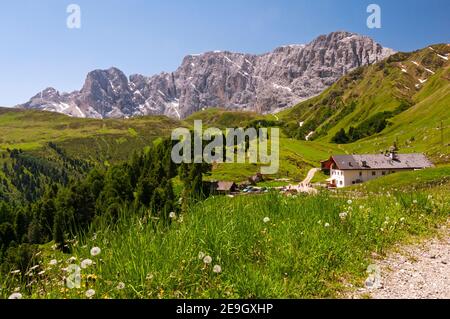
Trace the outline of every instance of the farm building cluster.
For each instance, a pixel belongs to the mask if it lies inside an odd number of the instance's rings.
[[[336,188],[342,188],[363,183],[378,178],[399,172],[419,170],[432,167],[433,165],[424,154],[420,153],[404,154],[399,154],[395,145],[384,153],[379,154],[351,155],[333,155],[327,160],[321,162],[321,169],[312,169],[308,174],[305,180],[297,185],[293,184],[285,187],[273,187],[273,189],[280,190],[287,193],[293,192],[302,192],[313,193],[317,192],[317,185],[331,189]],[[256,185],[264,180],[264,176],[258,174],[249,178],[248,181],[238,184],[231,181],[219,181],[207,182],[206,187],[206,191],[211,194],[219,194],[226,195],[259,193],[268,191],[267,187],[257,187]],[[318,170],[322,170],[324,174],[329,176],[325,183],[310,184],[314,175]]]

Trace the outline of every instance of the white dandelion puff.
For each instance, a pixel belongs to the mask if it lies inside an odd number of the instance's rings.
[[[92,256],[96,256],[100,254],[101,253],[101,249],[98,247],[93,247],[90,252],[90,253]]]
[[[324,227],[330,227],[330,224],[329,223],[325,223]]]
[[[90,259],[84,259],[81,263],[81,268],[85,269],[92,265],[93,263],[94,262]]]
[[[21,293],[17,292],[16,292],[12,294],[7,298],[10,299],[22,299],[22,297],[23,297]]]
[[[270,222],[270,218],[269,217],[265,217],[263,220],[264,223],[266,223]]]
[[[57,265],[58,261],[56,259],[52,259],[51,261],[50,259],[49,265],[53,266],[56,265]]]
[[[341,220],[345,220],[347,218],[348,214],[347,212],[343,212],[339,214],[339,216]]]
[[[220,265],[215,265],[213,268],[213,272],[218,274],[219,273],[223,272],[222,271],[222,269]]]
[[[125,283],[121,282],[119,282],[116,288],[118,289],[116,290],[123,290],[125,287],[126,286]]]
[[[205,256],[203,260],[204,263],[207,264],[211,264],[212,262],[212,257],[209,256]]]
[[[417,200],[413,200],[413,204],[417,204],[419,202]]]
[[[77,258],[73,256],[71,257],[67,260],[68,263],[72,263],[76,261],[77,259]]]
[[[175,212],[170,212],[169,217],[171,219],[176,219],[177,217]]]
[[[91,289],[90,289],[88,290],[87,290],[85,294],[87,296],[85,297],[92,298],[95,294],[96,293],[95,290]]]
[[[347,203],[349,205],[350,205],[354,202],[352,200],[348,200]]]
[[[205,258],[205,253],[201,252],[199,252],[198,258],[201,259]]]

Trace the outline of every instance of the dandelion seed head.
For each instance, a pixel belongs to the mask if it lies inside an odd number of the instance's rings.
[[[205,253],[201,252],[199,252],[198,258],[201,259],[203,259],[205,257]]]
[[[123,290],[125,287],[126,286],[125,283],[121,282],[119,282],[116,288],[118,289],[116,290]]]
[[[348,200],[347,203],[349,205],[350,205],[354,202],[352,200]]]
[[[73,256],[71,257],[66,261],[69,263],[71,263],[77,260],[77,258]]]
[[[219,273],[223,272],[222,271],[222,269],[220,265],[215,265],[213,268],[213,272],[218,274]]]
[[[12,294],[7,298],[10,299],[22,299],[22,297],[23,297],[21,293],[17,292],[16,292]]]
[[[90,252],[90,253],[92,256],[96,256],[100,254],[101,253],[101,249],[98,247],[93,247]]]
[[[270,218],[269,217],[265,217],[263,220],[264,223],[266,223],[270,222]]]
[[[81,268],[85,269],[92,265],[93,263],[94,262],[90,259],[84,259],[81,263]]]
[[[212,257],[209,256],[205,256],[203,260],[204,263],[207,264],[211,264],[212,262]]]
[[[324,227],[325,226],[326,227],[330,227],[330,224],[329,223],[325,223]]]
[[[92,298],[95,294],[96,293],[95,290],[91,289],[90,289],[88,290],[87,290],[85,294],[87,296],[85,297]]]
[[[49,265],[53,266],[56,265],[57,265],[58,261],[56,259],[52,259],[51,261],[50,259]]]
[[[345,220],[348,215],[348,213],[347,212],[343,212],[339,214],[339,216],[341,220]]]
[[[170,212],[169,217],[169,218],[173,219],[177,219],[175,218],[177,217],[175,212]]]

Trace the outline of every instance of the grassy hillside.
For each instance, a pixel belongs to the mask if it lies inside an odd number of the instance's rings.
[[[325,193],[314,196],[298,196],[286,197],[275,193],[261,196],[227,197],[216,197],[191,207],[187,213],[176,217],[168,228],[160,227],[144,215],[124,209],[115,225],[106,220],[70,244],[73,250],[70,254],[64,254],[51,248],[52,243],[40,247],[41,254],[34,261],[35,267],[26,274],[31,280],[27,287],[19,288],[26,298],[88,298],[86,294],[89,289],[95,292],[94,298],[303,298],[336,297],[351,284],[357,286],[362,284],[367,275],[366,270],[371,261],[372,252],[382,256],[395,243],[407,240],[414,236],[427,236],[433,233],[438,225],[445,222],[450,208],[445,196],[435,195],[429,197],[431,190],[423,189],[419,192],[395,192],[393,188],[387,188],[376,195],[372,193],[370,202],[365,197],[369,194],[331,196]],[[81,287],[77,289],[65,289],[63,278],[71,274],[66,271],[69,264],[80,264],[87,259],[93,260],[93,264],[81,270]],[[0,285],[0,296],[7,297],[13,287],[23,287],[18,281],[19,274],[9,274]],[[92,247],[102,248],[98,256],[89,255]],[[209,263],[205,256],[212,257]]]
[[[345,76],[322,94],[302,103],[275,116],[213,108],[195,113],[182,122],[161,116],[153,116],[121,120],[76,119],[54,113],[5,109],[0,109],[0,153],[8,149],[21,149],[37,157],[61,163],[61,156],[48,143],[53,143],[62,150],[69,159],[80,159],[92,165],[106,165],[127,159],[134,150],[140,150],[159,137],[168,136],[173,128],[181,126],[192,127],[194,120],[202,120],[205,127],[231,128],[251,126],[259,122],[283,128],[292,139],[283,134],[280,143],[280,171],[273,178],[289,178],[297,181],[302,180],[309,168],[318,166],[320,161],[335,153],[380,153],[397,141],[401,152],[424,152],[436,163],[450,163],[449,143],[450,111],[450,63],[442,57],[450,52],[450,46],[442,44],[430,47],[411,53],[399,53],[380,63],[358,69]],[[209,179],[243,181],[259,171],[259,164],[221,164],[215,166]],[[355,142],[341,145],[331,143],[332,138],[342,129],[349,134],[350,126],[361,132],[370,130],[370,136],[359,139]],[[301,140],[309,133],[312,141]]]
[[[13,149],[21,149],[25,151],[41,152],[46,150],[47,143],[52,142],[64,148],[68,154],[97,162],[107,160],[114,161],[127,159],[132,150],[142,148],[156,138],[169,135],[172,129],[181,126],[180,122],[163,116],[144,117],[125,120],[117,120],[113,119],[103,120],[73,118],[60,114],[49,112],[0,108],[0,150]]]
[[[399,53],[378,64],[358,69],[341,79],[321,95],[300,104],[279,114],[280,119],[285,122],[290,132],[298,138],[303,138],[311,132],[315,132],[310,137],[315,140],[329,143],[339,130],[343,129],[348,133],[351,126],[363,132],[372,130],[367,137],[343,147],[348,152],[378,152],[384,150],[398,138],[402,152],[427,152],[436,162],[446,162],[450,160],[448,156],[450,113],[448,106],[450,102],[450,63],[442,57],[450,53],[450,45],[441,44],[410,53]],[[385,119],[387,126],[378,133],[374,127]],[[441,133],[439,129],[441,122],[444,129],[444,144],[441,143]]]
[[[269,179],[284,178],[264,185],[272,185],[303,180],[308,170],[333,154],[358,152],[365,153],[383,151],[397,140],[401,152],[426,152],[435,163],[449,163],[448,128],[450,124],[450,74],[448,61],[440,57],[450,52],[448,45],[439,45],[408,54],[400,53],[379,64],[359,69],[343,78],[321,95],[274,116],[214,109],[199,112],[182,121],[156,116],[118,120],[77,119],[54,113],[0,108],[0,202],[12,204],[11,209],[0,204],[0,238],[8,239],[13,252],[2,255],[12,266],[19,260],[31,260],[31,264],[19,264],[28,272],[7,271],[0,278],[0,297],[8,297],[17,286],[25,298],[296,298],[337,297],[349,284],[358,285],[364,281],[372,253],[383,254],[396,243],[433,234],[449,217],[450,172],[448,165],[416,172],[394,174],[337,192],[323,191],[316,195],[285,196],[276,192],[256,196],[211,197],[201,202],[186,201],[180,197],[201,187],[202,169],[194,166],[178,171],[169,164],[171,143],[152,143],[160,138],[169,136],[172,129],[182,126],[191,128],[194,120],[201,119],[205,127],[239,127],[276,126],[284,129],[280,142],[280,171]],[[259,171],[260,164],[216,164],[206,179],[244,181]],[[351,127],[360,131],[381,129],[352,143],[337,144],[329,142],[340,130],[349,135]],[[63,279],[70,275],[69,264],[84,265],[90,260],[91,264],[81,269],[81,288],[67,290]],[[74,237],[62,227],[73,220],[86,219],[83,230]],[[148,148],[146,152],[121,165],[136,150],[141,150],[153,144],[162,148],[153,152]],[[51,240],[52,236],[67,244],[62,253],[52,242],[42,245],[33,245]],[[14,247],[14,235],[21,228],[25,246]],[[27,241],[43,232],[39,225],[46,225],[47,236],[44,241]],[[71,186],[58,192],[57,199],[53,183]],[[93,171],[89,178],[84,178],[90,169],[100,166],[108,171]],[[90,256],[92,247],[102,248],[100,255]],[[161,175],[165,171],[170,181],[161,186]],[[301,140],[311,131],[315,131],[312,141]],[[325,175],[317,175],[315,180],[323,180]],[[84,181],[73,185],[71,179]],[[27,230],[20,226],[29,223]]]
[[[348,188],[349,191],[361,191],[365,193],[370,192],[381,193],[388,189],[396,191],[400,190],[405,191],[417,191],[427,189],[431,190],[434,189],[438,189],[440,193],[450,195],[450,166],[441,166],[443,167],[432,168],[419,171],[402,172],[397,174],[388,175],[381,178],[369,181],[369,182]]]
[[[211,127],[216,127],[222,129],[229,128],[246,127],[249,122],[252,121],[266,118],[266,116],[251,112],[235,111],[231,111],[219,108],[210,108],[205,110],[197,112],[188,117],[185,121],[192,126],[195,120],[201,120],[204,126]]]
[[[54,183],[64,185],[71,179],[83,178],[88,171],[94,167],[104,167],[129,159],[133,152],[142,150],[158,138],[170,135],[171,130],[182,125],[180,122],[162,116],[137,118],[126,120],[102,120],[73,118],[56,113],[28,110],[0,108],[0,198],[9,201],[26,199],[32,201],[42,195],[48,186]]]
[[[238,112],[215,108],[195,113],[184,121],[177,121],[161,116],[119,120],[101,120],[72,118],[56,113],[10,109],[0,109],[0,134],[0,152],[9,149],[21,149],[35,156],[55,161],[61,161],[60,156],[47,143],[53,143],[66,152],[68,157],[82,159],[94,165],[117,162],[128,159],[134,150],[139,150],[150,144],[156,138],[170,135],[171,130],[179,126],[192,127],[194,120],[202,120],[205,127],[217,127],[222,129],[240,127],[245,127],[259,121],[267,121],[274,122],[275,117],[269,115],[265,116],[247,112]],[[296,180],[302,180],[309,168],[317,166],[319,161],[328,157],[331,153],[340,151],[337,146],[318,142],[311,142],[289,139],[282,136],[280,143],[280,172],[271,178],[283,178],[287,177]],[[214,167],[213,173],[207,179],[243,181],[259,172],[259,164],[222,164]]]

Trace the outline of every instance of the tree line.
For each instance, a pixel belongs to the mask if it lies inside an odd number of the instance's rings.
[[[13,268],[25,271],[33,255],[36,245],[54,241],[60,250],[68,250],[67,240],[83,231],[102,218],[112,222],[116,221],[122,208],[127,207],[138,213],[145,212],[166,225],[170,224],[169,214],[186,209],[191,202],[205,197],[202,175],[212,170],[210,164],[174,164],[171,159],[171,151],[174,143],[169,139],[164,139],[143,151],[133,153],[129,161],[106,168],[94,168],[84,178],[71,180],[66,183],[58,178],[48,183],[39,198],[29,201],[0,201],[0,261],[4,272]],[[174,192],[173,179],[178,176],[184,186],[180,200]]]

